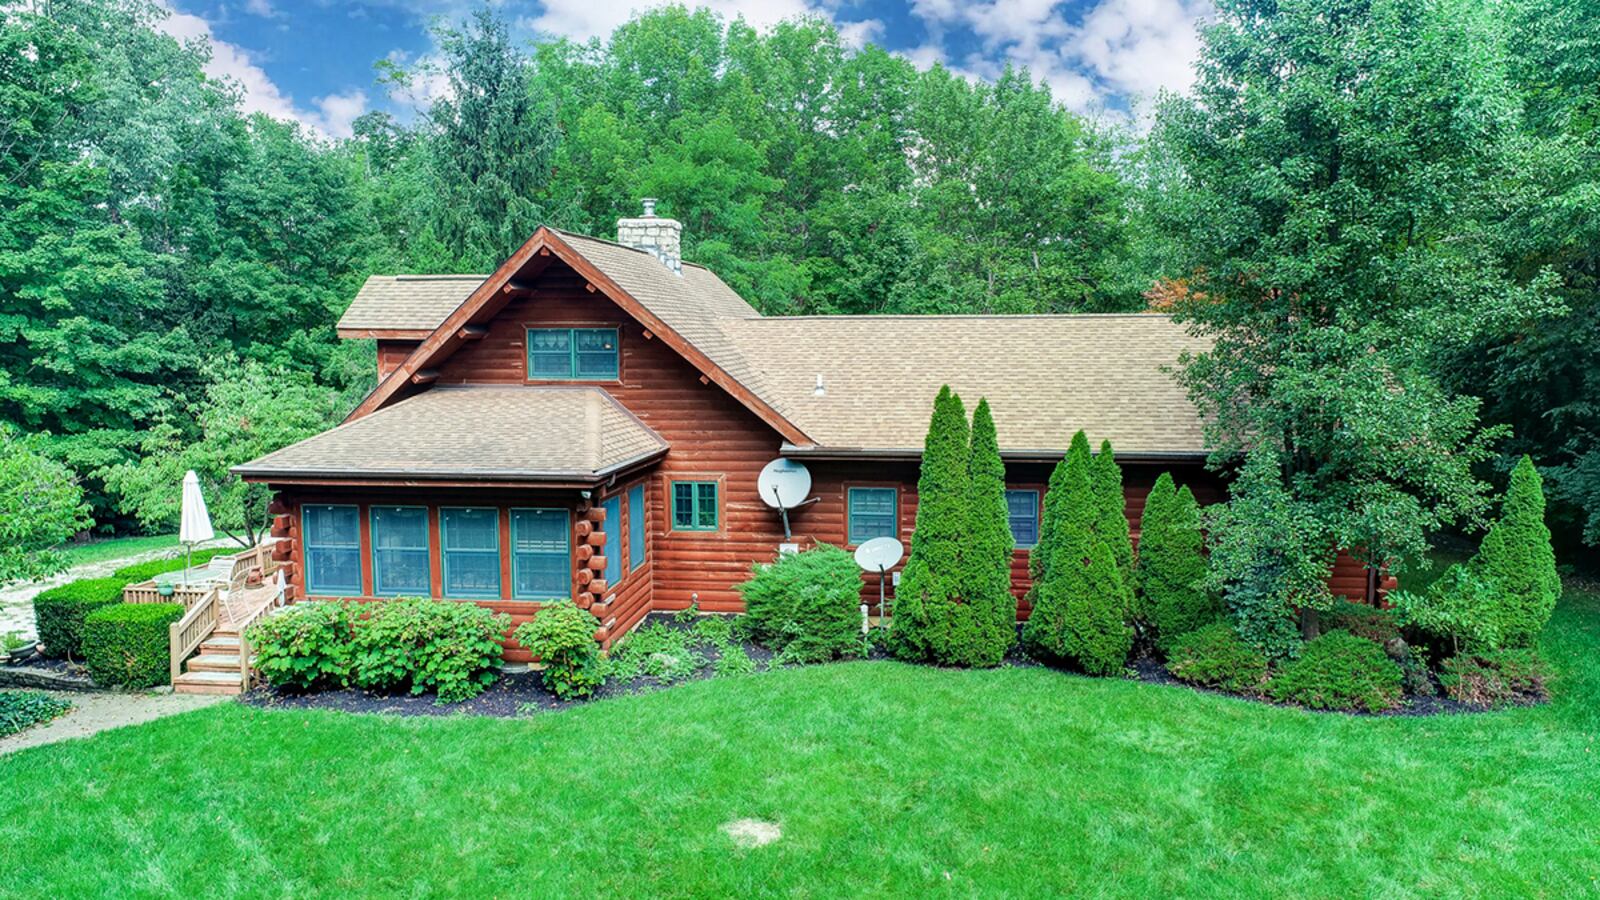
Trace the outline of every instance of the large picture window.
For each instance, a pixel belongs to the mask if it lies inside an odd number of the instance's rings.
[[[603,550],[606,559],[604,573],[608,587],[615,586],[621,578],[622,570],[622,537],[623,527],[620,495],[614,495],[601,503],[605,513],[604,526],[605,540]]]
[[[1031,548],[1037,545],[1039,529],[1039,493],[1035,490],[1019,490],[1006,490],[1006,498],[1010,527],[1017,548]]]
[[[443,593],[447,598],[494,599],[500,596],[499,516],[496,508],[447,508],[440,509],[443,571]]]
[[[568,512],[564,509],[512,509],[511,513],[513,580],[513,598],[525,600],[543,600],[566,599],[571,596],[572,574]]]
[[[355,506],[332,505],[308,506],[302,507],[303,529],[305,537],[306,579],[308,593],[315,595],[359,595],[362,589],[361,576],[359,508]]]
[[[409,595],[414,596],[429,596],[431,592],[431,576],[429,556],[429,524],[427,507],[382,507],[374,506],[371,510],[371,530],[374,584],[374,594],[381,596]]]
[[[878,537],[898,537],[898,504],[897,490],[893,488],[860,487],[848,489],[848,544],[857,545]]]
[[[615,380],[619,377],[618,330],[613,328],[529,328],[527,332],[527,371],[529,380]]]
[[[672,528],[679,531],[715,531],[718,527],[718,484],[714,481],[673,481],[672,486]]]
[[[628,515],[629,561],[630,571],[639,568],[645,562],[645,531],[647,520],[647,514],[644,483],[640,483],[631,487],[628,492]]]

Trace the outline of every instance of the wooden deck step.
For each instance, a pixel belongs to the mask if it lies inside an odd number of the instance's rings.
[[[236,669],[233,673],[206,671],[189,671],[180,675],[174,684],[175,693],[237,695],[242,693],[241,678]]]
[[[186,670],[190,672],[210,671],[215,672],[231,672],[236,674],[240,673],[240,660],[237,651],[231,654],[204,652],[189,659],[186,664]]]
[[[200,649],[200,654],[238,654],[240,643],[238,636],[222,636],[214,635],[201,642]]]

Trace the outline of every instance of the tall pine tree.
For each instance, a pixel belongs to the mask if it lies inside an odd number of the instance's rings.
[[[1215,620],[1220,613],[1220,607],[1204,587],[1206,571],[1198,506],[1189,487],[1176,490],[1170,473],[1163,472],[1147,497],[1141,524],[1137,570],[1141,616],[1153,632],[1157,646],[1165,650],[1173,640]]]
[[[1005,495],[1005,468],[999,453],[997,431],[987,400],[981,398],[973,414],[969,466],[970,479],[969,524],[963,554],[965,632],[953,647],[959,658],[947,661],[970,666],[998,666],[1015,638],[1016,601],[1011,592],[1011,565],[1014,547]]]
[[[1116,462],[1111,441],[1103,440],[1098,454],[1093,458],[1092,479],[1096,501],[1097,521],[1095,528],[1097,534],[1111,552],[1125,581],[1132,586],[1133,550],[1126,513],[1126,504],[1120,467]]]
[[[961,399],[945,385],[936,399],[921,463],[915,528],[910,555],[897,588],[890,633],[890,650],[901,658],[919,661],[942,661],[953,656],[952,628],[962,597],[961,549],[968,530],[969,467],[970,449],[968,424]]]
[[[1524,456],[1513,470],[1500,516],[1484,539],[1471,564],[1478,573],[1493,581],[1500,593],[1498,616],[1503,643],[1508,646],[1523,647],[1535,645],[1551,614],[1561,591],[1549,530],[1544,520],[1545,503],[1540,476],[1528,456]]]

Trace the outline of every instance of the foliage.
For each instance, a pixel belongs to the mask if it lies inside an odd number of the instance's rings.
[[[1561,582],[1556,570],[1549,530],[1544,521],[1545,504],[1539,475],[1526,455],[1513,470],[1500,515],[1469,564],[1477,574],[1495,585],[1498,600],[1495,611],[1501,640],[1507,647],[1532,647],[1542,632],[1561,593]]]
[[[1536,650],[1529,649],[1509,649],[1505,650],[1460,654],[1445,660],[1441,668],[1440,679],[1448,696],[1462,702],[1495,707],[1517,702],[1537,701],[1548,696],[1548,684],[1552,674],[1549,666]]]
[[[257,671],[272,686],[306,691],[345,686],[354,670],[355,646],[353,634],[358,611],[354,604],[332,601],[308,601],[295,603],[259,620],[250,627],[248,636],[255,653]]]
[[[963,544],[961,562],[965,585],[962,591],[966,617],[964,633],[958,643],[968,649],[960,656],[963,664],[986,667],[1000,664],[1016,639],[1017,601],[1011,591],[1011,567],[1016,543],[1010,529],[1006,495],[1005,467],[1000,456],[996,427],[987,399],[980,400],[973,413],[969,459],[968,531]]]
[[[667,684],[692,677],[707,665],[706,655],[699,649],[696,629],[669,626],[660,622],[651,622],[633,630],[605,660],[605,677],[625,682],[644,677],[651,677]]]
[[[12,651],[18,650],[32,642],[23,638],[20,632],[14,631],[8,631],[0,634],[0,652],[10,653]]]
[[[170,683],[170,625],[184,616],[184,606],[176,603],[135,604],[116,603],[95,610],[84,617],[83,644],[85,665],[98,685],[142,689]]]
[[[1493,650],[1502,644],[1500,617],[1495,614],[1500,603],[1501,589],[1470,566],[1458,564],[1451,566],[1421,592],[1393,590],[1387,598],[1405,622],[1432,636],[1448,641],[1447,651],[1453,655],[1465,649]]]
[[[455,703],[475,697],[496,680],[503,651],[502,640],[510,622],[509,617],[473,603],[423,598],[400,598],[364,605],[354,621],[350,680],[355,686],[369,690],[389,691],[407,689],[414,695],[434,690],[440,703]]]
[[[974,648],[966,645],[968,617],[964,608],[962,554],[970,523],[968,512],[971,491],[969,426],[961,399],[946,386],[937,394],[920,467],[916,518],[910,553],[896,591],[890,633],[890,650],[902,659],[963,665]]]
[[[40,579],[66,568],[65,559],[56,547],[90,524],[81,490],[71,470],[43,453],[43,440],[38,436],[24,436],[11,426],[0,421],[0,585],[16,581]]]
[[[754,639],[796,663],[824,662],[853,652],[860,627],[861,572],[850,553],[820,542],[815,548],[800,553],[780,555],[772,564],[756,564],[752,579],[737,586],[746,605],[750,634]]]
[[[1124,599],[1127,593],[1114,559],[1105,543],[1079,529],[1070,529],[1059,538],[1049,570],[1050,576],[1037,592],[1038,601],[1023,629],[1023,643],[1030,653],[1047,660],[1071,663],[1091,675],[1108,675],[1122,670],[1132,646],[1132,629],[1126,624]]]
[[[1301,632],[1296,623],[1296,611],[1327,610],[1333,601],[1326,582],[1334,561],[1334,545],[1328,543],[1314,511],[1291,495],[1281,481],[1282,468],[1275,453],[1260,447],[1249,454],[1225,504],[1216,504],[1206,511],[1206,522],[1211,542],[1207,588],[1220,592],[1240,636],[1273,659],[1295,655],[1301,644]]]
[[[195,550],[190,554],[151,560],[122,567],[114,571],[110,577],[123,580],[127,584],[135,584],[152,579],[158,575],[178,571],[188,566],[198,567],[206,564],[215,556],[239,552],[237,547],[215,547]]]
[[[1131,588],[1133,582],[1133,563],[1134,557],[1126,511],[1126,503],[1120,466],[1116,462],[1111,441],[1104,440],[1092,460],[1091,479],[1096,509],[1094,531],[1112,552],[1120,572]]]
[[[713,665],[714,677],[735,677],[756,673],[756,665],[742,645],[727,643],[718,645],[718,655]]]
[[[1189,488],[1176,489],[1170,473],[1164,471],[1157,479],[1146,499],[1141,524],[1136,575],[1140,597],[1138,606],[1140,617],[1153,631],[1157,645],[1169,651],[1174,640],[1216,619],[1222,613],[1215,598],[1206,588],[1207,572],[1199,507]]]
[[[17,733],[33,725],[49,721],[66,713],[73,707],[70,701],[37,691],[0,691],[0,738]]]
[[[256,362],[218,357],[202,370],[208,379],[203,399],[176,415],[163,417],[148,428],[139,446],[140,458],[105,471],[106,486],[120,495],[120,508],[151,530],[175,528],[181,512],[181,492],[175,488],[191,469],[199,476],[214,528],[235,538],[240,546],[255,546],[264,535],[271,492],[267,484],[245,482],[230,469],[336,425],[345,409],[336,390],[317,385],[308,374],[273,368]]]
[[[593,615],[569,602],[563,601],[542,606],[534,618],[518,627],[514,638],[543,665],[542,683],[546,689],[559,698],[565,700],[588,696],[604,684],[605,672],[595,637],[596,623]]]
[[[1242,640],[1229,624],[1221,622],[1215,622],[1175,637],[1169,643],[1167,667],[1173,675],[1183,681],[1214,687],[1234,693],[1257,694],[1267,680],[1268,659],[1258,650]]]
[[[1401,636],[1401,628],[1404,622],[1402,615],[1395,609],[1387,609],[1336,597],[1333,606],[1322,616],[1323,622],[1329,630],[1344,631],[1382,645]]]
[[[33,604],[37,632],[45,654],[55,658],[84,657],[84,622],[87,615],[102,607],[121,602],[124,580],[113,577],[74,581],[42,592],[34,597]]]
[[[1373,642],[1342,631],[1331,631],[1307,643],[1300,657],[1277,669],[1268,685],[1268,691],[1274,699],[1320,709],[1357,709],[1369,712],[1378,712],[1399,706],[1404,676],[1399,666],[1387,657],[1382,648]]]

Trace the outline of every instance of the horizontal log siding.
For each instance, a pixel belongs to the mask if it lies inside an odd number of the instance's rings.
[[[376,344],[377,367],[378,377],[380,381],[400,366],[416,347],[419,341],[378,340]]]

